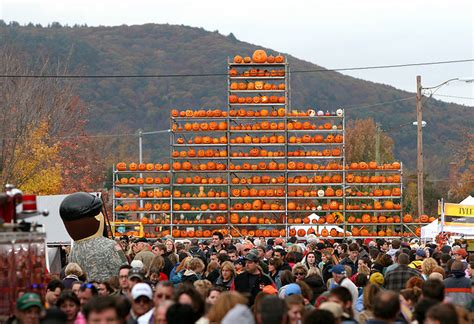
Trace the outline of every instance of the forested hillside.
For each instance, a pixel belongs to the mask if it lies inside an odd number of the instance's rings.
[[[227,95],[226,60],[236,54],[248,55],[261,46],[238,41],[233,35],[225,36],[218,33],[184,26],[151,24],[135,26],[99,27],[62,27],[57,24],[47,28],[39,26],[20,26],[0,24],[0,47],[12,48],[27,61],[34,62],[39,57],[62,62],[68,65],[68,74],[119,75],[221,74],[217,76],[197,77],[126,78],[102,78],[72,79],[65,82],[77,82],[80,96],[87,106],[87,129],[93,134],[133,133],[140,128],[146,131],[169,129],[169,112],[172,108],[203,107],[225,107]],[[349,119],[372,117],[393,137],[395,144],[395,156],[413,170],[416,164],[416,127],[407,125],[416,119],[414,94],[398,90],[392,87],[365,81],[333,72],[297,73],[322,68],[315,64],[300,60],[287,53],[281,53],[288,56],[292,71],[291,78],[291,107],[296,108],[316,107],[325,110],[334,110],[340,107],[345,108]],[[474,111],[471,107],[448,104],[431,99],[424,103],[424,119],[429,124],[424,130],[424,142],[427,173],[438,178],[446,176],[448,163],[455,158],[453,154],[463,145],[467,133],[472,130]],[[145,142],[146,155],[155,158],[167,152],[167,137],[162,135],[147,138]],[[269,53],[278,54],[271,49],[266,49]],[[374,104],[394,101],[383,105]]]

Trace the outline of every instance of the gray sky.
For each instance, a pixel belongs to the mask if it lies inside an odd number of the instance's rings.
[[[14,20],[22,24],[30,22],[46,25],[54,21],[69,25],[86,23],[90,26],[155,23],[182,24],[219,32],[226,35],[231,32],[240,40],[260,45],[284,52],[327,68],[337,68],[465,59],[474,58],[474,2],[470,0],[404,0],[344,0],[319,1],[285,0],[260,1],[188,0],[0,0],[0,18],[8,22]],[[396,69],[370,70],[345,73],[358,78],[386,84],[412,92],[416,91],[416,74],[421,75],[423,87],[430,87],[452,78],[474,76],[474,62],[460,64]],[[453,82],[438,90],[437,94],[474,98],[474,83]],[[439,96],[437,99],[474,106],[474,99],[463,99]]]

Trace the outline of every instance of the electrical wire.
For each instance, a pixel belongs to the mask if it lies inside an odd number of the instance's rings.
[[[455,96],[451,95],[435,94],[432,96],[439,97],[443,97],[454,98],[461,99],[474,100],[474,97]]]
[[[189,77],[213,77],[228,76],[228,73],[198,73],[194,74],[145,74],[113,75],[51,75],[29,74],[22,75],[8,74],[0,75],[0,78],[51,78],[74,79],[83,79],[87,78],[91,79],[108,78],[166,78]],[[443,61],[423,62],[402,64],[384,65],[374,66],[352,67],[345,68],[323,69],[297,70],[288,72],[291,74],[300,73],[334,72],[352,71],[397,68],[418,66],[423,66],[460,63],[473,62],[474,58],[455,60]]]

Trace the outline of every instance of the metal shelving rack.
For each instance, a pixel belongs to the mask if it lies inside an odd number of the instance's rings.
[[[413,232],[411,228],[422,223],[404,223],[402,212],[403,208],[402,167],[398,170],[377,169],[373,170],[351,170],[346,162],[345,115],[342,109],[335,113],[320,111],[303,114],[294,112],[291,108],[290,69],[285,57],[284,63],[261,64],[251,63],[234,63],[228,59],[228,104],[224,114],[218,117],[191,113],[172,115],[170,119],[170,171],[153,171],[159,174],[165,174],[171,179],[168,185],[126,185],[114,184],[114,192],[121,189],[138,190],[170,188],[171,196],[164,199],[170,203],[170,210],[164,214],[153,211],[115,212],[115,206],[137,199],[141,205],[158,200],[157,198],[114,198],[114,221],[125,226],[140,226],[140,234],[146,233],[146,228],[158,226],[157,230],[181,237],[188,231],[201,232],[211,232],[216,229],[222,229],[229,233],[247,234],[258,229],[278,229],[279,233],[287,236],[295,226],[309,226],[317,233],[327,226],[338,226],[344,230],[342,236],[327,236],[328,240],[350,236],[350,232],[354,227],[369,226],[377,229],[398,226],[401,232]],[[348,210],[349,204],[359,201],[376,201],[386,199],[399,200],[400,210]],[[396,173],[401,177],[398,183],[349,182],[345,179],[350,173],[364,175],[385,175]],[[365,213],[376,215],[398,215],[401,222],[377,223],[348,222],[349,215],[361,215]],[[352,196],[345,193],[348,188],[356,190],[400,187],[400,196]],[[174,170],[174,163],[188,161],[194,165],[211,161],[225,164],[225,170]],[[326,217],[336,212],[342,215],[343,221],[336,223],[294,223],[295,218],[303,219],[313,213]],[[284,97],[285,103],[231,103],[229,98],[233,95],[266,98],[265,102],[272,95]],[[235,89],[232,82],[259,82],[277,84],[283,83],[286,88],[274,90],[256,89],[249,90]],[[233,196],[233,189],[253,189],[284,189],[283,195],[247,195],[243,197]],[[266,202],[279,203],[278,208],[253,210],[248,208],[235,210],[234,205],[239,202],[252,202],[257,199]],[[334,170],[297,169],[289,167],[289,161],[325,165],[329,162],[335,162],[340,166]],[[212,122],[226,122],[226,129],[202,130],[185,129],[185,124]],[[242,71],[252,69],[284,70],[284,76],[242,76]],[[304,135],[315,136],[342,135],[342,142],[308,142],[303,140]],[[296,150],[313,151],[333,150],[337,148],[341,151],[338,155],[329,155],[295,156],[290,154]],[[311,178],[330,176],[341,175],[341,182],[325,181],[297,183],[297,177],[304,176]],[[251,178],[255,175],[267,175],[271,182],[248,183],[249,181],[234,183],[233,178]],[[199,210],[201,203],[213,203],[226,202],[227,210]],[[245,156],[253,147],[270,152],[281,151],[277,156]],[[267,169],[236,170],[235,165],[254,164],[267,162]],[[194,197],[198,190],[223,192],[227,194],[223,197]],[[208,136],[219,139],[217,143],[201,143],[189,142],[196,136]],[[329,187],[343,192],[340,196],[321,196],[313,194],[319,190],[325,191]],[[305,207],[301,210],[288,210],[288,202],[309,202],[311,207]],[[328,210],[320,207],[331,201],[338,201],[343,207],[337,210]],[[136,174],[140,171],[120,171],[114,170],[114,183],[123,176]],[[310,197],[293,196],[288,193],[299,189],[314,192]],[[210,179],[220,178],[221,182],[195,183],[194,176]],[[231,222],[231,214],[249,217],[245,223]],[[288,126],[297,122],[310,122],[311,128],[302,129]],[[218,156],[203,156],[197,151],[210,149],[219,152]],[[268,170],[269,162],[284,163],[284,168]],[[251,143],[236,142],[235,138],[248,135],[252,137]],[[195,210],[183,210],[174,204],[188,202]],[[182,156],[173,152],[195,150],[195,156]],[[284,141],[280,143],[270,142],[269,136],[283,136]],[[136,215],[136,221],[119,222],[128,215]],[[276,123],[270,128],[261,129],[261,122]],[[140,221],[147,216],[154,221],[145,225]],[[268,115],[263,116],[254,113],[266,108]],[[224,216],[226,222],[216,222],[216,216]],[[253,109],[254,115],[250,117],[242,113]],[[229,74],[234,68],[238,71],[237,77]],[[180,190],[182,196],[174,197],[175,190]],[[282,108],[286,110],[284,114],[273,113]],[[261,137],[260,142],[255,144],[253,137]],[[254,125],[258,123],[260,127],[251,127],[247,130],[247,125]],[[248,222],[251,216],[255,216],[257,221]],[[374,236],[353,236],[359,239]],[[330,123],[330,128],[324,127],[324,123]],[[291,139],[296,136],[300,141]],[[224,149],[226,154],[219,154]],[[265,135],[268,139],[262,142]],[[384,236],[388,238],[398,236]]]

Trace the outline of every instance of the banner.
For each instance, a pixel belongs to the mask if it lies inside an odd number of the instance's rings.
[[[445,203],[444,206],[445,222],[443,223],[447,226],[460,226],[458,225],[474,228],[474,206],[470,205],[466,205],[449,203]],[[439,214],[441,211],[441,207],[439,204]]]

